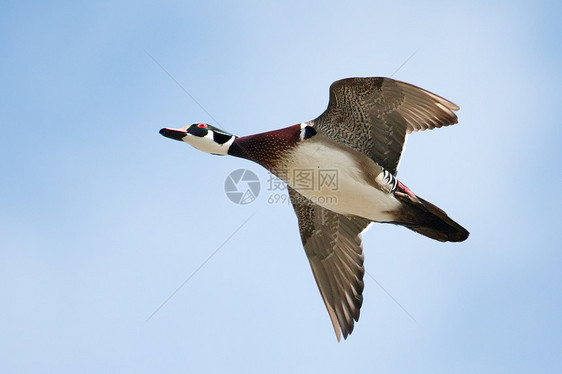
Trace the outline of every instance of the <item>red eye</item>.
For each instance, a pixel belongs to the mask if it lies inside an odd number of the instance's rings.
[[[199,123],[197,126],[197,127],[202,128],[207,128],[208,125],[204,123]]]

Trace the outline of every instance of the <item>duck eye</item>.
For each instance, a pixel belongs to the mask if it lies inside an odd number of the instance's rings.
[[[201,123],[197,124],[197,127],[200,128],[207,128],[208,126],[208,125],[204,123]]]

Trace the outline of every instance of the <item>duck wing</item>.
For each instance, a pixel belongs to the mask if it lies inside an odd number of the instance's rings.
[[[313,126],[334,140],[344,144],[361,152],[393,174],[396,174],[407,133],[451,125],[457,123],[457,117],[453,112],[460,108],[446,99],[413,85],[388,78],[375,77],[373,78],[349,78],[336,81],[331,85],[329,103],[326,111],[312,122]]]
[[[332,321],[338,342],[341,338],[341,333],[346,338],[353,331],[354,321],[358,320],[363,299],[362,292],[364,287],[363,278],[365,272],[363,267],[364,257],[362,247],[361,233],[368,227],[370,221],[363,218],[348,217],[334,212],[315,204],[289,187],[289,193],[293,207],[298,218],[300,232],[303,245],[308,258],[317,284]]]

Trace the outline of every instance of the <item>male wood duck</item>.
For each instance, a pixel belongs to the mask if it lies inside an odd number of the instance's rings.
[[[460,107],[445,99],[413,85],[388,78],[343,78],[331,85],[329,103],[326,111],[314,120],[277,130],[249,136],[239,137],[204,123],[194,124],[181,129],[162,128],[159,134],[172,139],[183,141],[202,151],[218,155],[230,155],[251,160],[263,166],[287,183],[292,204],[298,219],[301,239],[322,297],[327,308],[338,340],[349,335],[358,319],[363,298],[364,259],[361,235],[372,222],[392,223],[403,226],[435,240],[457,242],[467,239],[469,232],[450,218],[443,210],[417,196],[395,177],[407,135],[413,132],[456,124],[457,116],[453,113]],[[319,174],[324,171],[332,174],[331,184],[309,178],[306,184],[297,175],[304,170]]]

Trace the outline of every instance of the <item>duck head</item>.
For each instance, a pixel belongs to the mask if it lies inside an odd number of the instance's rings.
[[[206,123],[196,123],[181,129],[175,129],[165,128],[161,129],[159,133],[164,136],[174,140],[183,141],[204,152],[219,155],[227,155],[230,147],[237,137]]]

